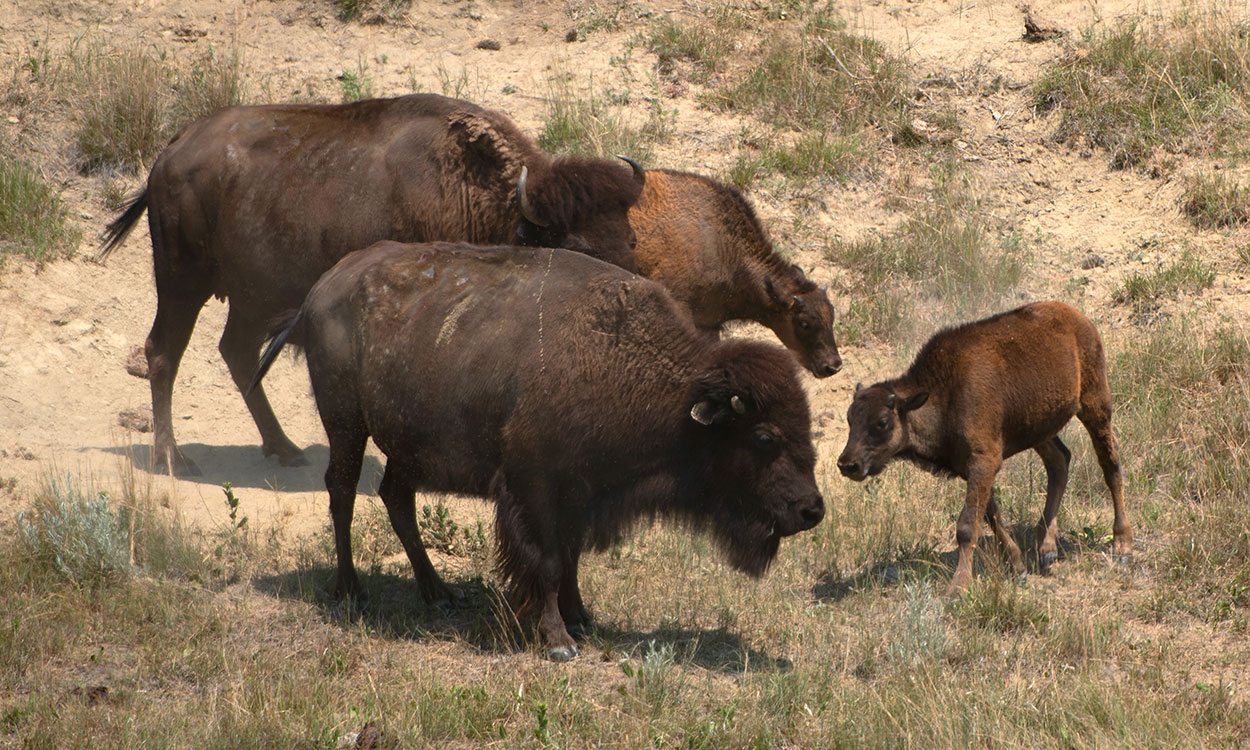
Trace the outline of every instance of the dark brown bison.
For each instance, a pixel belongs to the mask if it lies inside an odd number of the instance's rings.
[[[661,286],[593,258],[564,250],[478,247],[449,244],[412,245],[384,242],[345,257],[318,281],[297,314],[280,327],[264,353],[254,383],[259,382],[288,337],[303,343],[314,395],[331,446],[326,481],[335,531],[339,593],[360,593],[350,547],[350,523],[366,441],[371,437],[388,459],[379,491],[427,601],[444,601],[449,594],[424,552],[414,515],[415,490],[483,495],[496,501],[500,565],[517,616],[537,620],[538,631],[552,658],[562,661],[578,654],[572,635],[591,626],[577,583],[578,559],[584,548],[605,549],[636,520],[668,515],[710,531],[735,567],[760,576],[775,556],[781,538],[815,526],[825,511],[815,480],[808,404],[792,357],[776,346],[743,340],[712,341],[699,334]]]
[[[929,470],[956,475],[967,481],[966,504],[957,521],[958,562],[948,593],[966,590],[972,580],[972,558],[983,516],[1018,572],[1025,570],[1019,549],[1001,522],[992,490],[996,475],[1004,459],[1031,448],[1038,453],[1047,471],[1047,501],[1037,529],[1039,559],[1044,569],[1057,557],[1056,517],[1066,485],[1071,454],[1056,433],[1075,415],[1088,429],[1114,506],[1113,552],[1122,558],[1132,553],[1132,534],[1124,508],[1117,444],[1111,429],[1112,405],[1102,341],[1092,324],[1073,307],[1054,301],[1037,303],[938,333],[923,347],[904,376],[857,389],[848,411],[849,437],[838,462],[841,473],[857,482],[880,472],[895,458],[908,459]]]
[[[155,466],[183,473],[199,473],[176,447],[171,420],[172,386],[200,309],[210,296],[229,299],[229,315],[218,347],[237,386],[244,387],[252,375],[268,323],[279,313],[298,307],[317,278],[344,255],[378,240],[447,240],[566,247],[631,267],[634,239],[626,217],[644,182],[643,169],[631,161],[634,171],[608,160],[573,158],[552,160],[501,113],[438,95],[422,94],[339,105],[271,105],[228,108],[189,126],[176,136],[154,164],[145,190],[108,229],[102,258],[120,243],[147,208],[153,246],[157,312],[146,345],[154,413]],[[261,388],[244,398],[261,435],[264,455],[276,454],[283,464],[302,463],[301,452],[284,434]]]
[[[824,291],[806,278],[799,268],[778,256],[749,202],[734,188],[699,175],[667,170],[650,170],[642,194],[628,215],[637,237],[635,260],[639,273],[666,286],[676,301],[688,309],[697,327],[715,333],[725,322],[737,319],[752,319],[772,329],[808,370],[821,379],[837,372],[842,366],[833,331],[834,311]]]

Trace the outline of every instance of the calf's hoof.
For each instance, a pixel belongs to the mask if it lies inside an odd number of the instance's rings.
[[[1043,572],[1048,571],[1053,564],[1057,561],[1057,552],[1045,552],[1039,556],[1039,567]]]
[[[570,661],[579,655],[580,651],[575,644],[570,646],[563,646],[553,647],[548,649],[548,656],[552,661],[561,663]]]
[[[157,474],[167,474],[177,477],[184,477],[201,476],[202,472],[194,462],[175,449],[173,453],[172,461],[164,458],[164,454],[158,453],[158,459],[153,468],[153,472]]]
[[[1116,564],[1121,567],[1128,567],[1132,566],[1134,559],[1134,555],[1131,552],[1123,554],[1117,554],[1113,556]]]
[[[279,465],[285,467],[297,467],[306,466],[310,464],[309,460],[305,457],[302,451],[294,455],[288,456],[279,456]]]

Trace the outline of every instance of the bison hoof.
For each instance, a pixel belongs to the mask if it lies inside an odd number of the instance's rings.
[[[1046,552],[1040,556],[1040,566],[1041,570],[1046,571],[1057,561],[1057,552]]]
[[[586,620],[569,625],[567,629],[570,635],[577,640],[583,640],[594,632],[596,625],[593,619],[587,618]]]
[[[1132,553],[1128,553],[1126,554],[1117,554],[1114,558],[1117,565],[1123,567],[1128,567],[1133,564],[1134,558]]]
[[[168,474],[178,477],[188,477],[201,476],[202,473],[194,462],[177,452],[172,462],[172,467],[170,462],[161,460],[156,463],[153,468],[154,473],[161,474]]]
[[[305,457],[302,451],[296,454],[287,456],[279,456],[279,465],[285,467],[295,467],[306,466],[310,464],[309,460]]]
[[[566,646],[553,647],[548,649],[548,657],[555,662],[567,662],[578,656],[580,652],[576,645]]]

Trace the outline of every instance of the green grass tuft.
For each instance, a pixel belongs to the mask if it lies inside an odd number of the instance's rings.
[[[0,266],[7,255],[19,254],[41,262],[72,254],[80,239],[80,232],[67,223],[67,212],[57,192],[47,184],[31,165],[6,153],[0,153]]]

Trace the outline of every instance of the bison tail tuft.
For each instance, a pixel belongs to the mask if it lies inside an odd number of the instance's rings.
[[[125,240],[147,207],[147,192],[145,188],[133,196],[124,211],[99,234],[103,243],[96,256],[97,262],[103,262],[111,252]]]
[[[254,376],[245,394],[248,395],[256,388],[267,373],[280,352],[299,326],[303,318],[301,309],[288,311],[273,321],[268,334],[266,347],[261,356]],[[293,346],[299,346],[299,335],[291,342]]]

